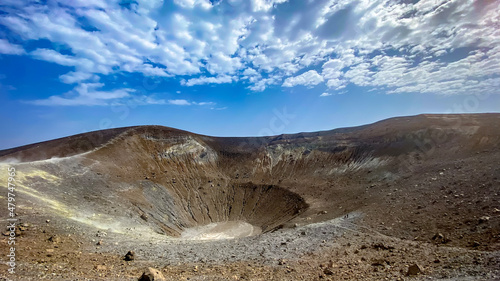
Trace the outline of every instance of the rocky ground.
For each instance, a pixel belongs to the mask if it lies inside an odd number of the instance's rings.
[[[54,221],[26,224],[19,233],[17,257],[18,261],[17,272],[13,280],[137,280],[148,267],[156,268],[168,280],[382,280],[498,280],[500,276],[500,254],[496,251],[483,251],[472,248],[462,248],[433,243],[405,240],[388,236],[371,229],[357,225],[358,218],[342,219],[290,229],[283,229],[260,236],[223,241],[163,241],[156,237],[130,238],[95,230],[67,226],[67,231],[60,232],[65,222]],[[126,261],[125,257],[130,250],[134,252],[133,260]],[[3,263],[0,270],[5,273],[8,267]],[[4,238],[1,250],[6,251]],[[415,272],[409,271],[411,267]]]
[[[166,280],[500,280],[500,130],[500,116],[493,115],[460,116],[460,126],[454,121],[450,126],[449,116],[423,116],[385,121],[361,128],[258,139],[217,139],[158,128],[108,131],[102,140],[84,141],[87,135],[0,153],[2,171],[14,166],[19,187],[17,191],[16,274],[8,275],[9,232],[5,231],[0,241],[0,280],[137,280],[151,267]],[[228,240],[188,240],[176,237],[179,231],[214,222],[241,219],[265,230],[263,234]],[[6,210],[2,210],[2,224],[8,226]],[[39,150],[47,152],[40,157]]]

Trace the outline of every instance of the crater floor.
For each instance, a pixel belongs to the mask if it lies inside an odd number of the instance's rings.
[[[202,226],[198,226],[190,228],[184,230],[181,235],[181,239],[196,240],[208,240],[231,239],[240,238],[258,235],[263,232],[260,227],[254,226],[244,221],[228,221],[226,222],[221,222],[211,223],[207,225]]]

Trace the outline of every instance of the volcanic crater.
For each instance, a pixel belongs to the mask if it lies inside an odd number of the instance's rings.
[[[280,227],[308,208],[303,198],[296,194],[280,187],[271,185],[259,185],[250,183],[240,184],[215,185],[209,181],[209,185],[192,188],[173,183],[169,189],[146,182],[141,183],[141,194],[130,201],[137,207],[141,218],[154,224],[155,228],[171,236],[193,237],[193,234],[187,235],[180,235],[187,229],[197,228],[198,232],[204,230],[200,226],[212,226],[204,229],[212,232],[212,238],[234,238],[255,235],[273,230]],[[206,235],[205,239],[211,237]]]
[[[413,261],[423,261],[428,272],[438,276],[463,276],[467,274],[454,269],[451,257],[471,259],[462,262],[491,277],[497,275],[500,221],[498,211],[500,180],[500,114],[470,114],[466,115],[423,115],[389,119],[368,125],[329,131],[251,138],[226,138],[206,136],[161,126],[141,126],[97,131],[0,151],[1,169],[16,168],[18,217],[23,226],[19,258],[26,260],[23,275],[28,280],[38,280],[48,273],[37,266],[41,261],[53,265],[51,278],[94,278],[102,273],[85,263],[75,250],[94,255],[95,263],[108,264],[105,275],[133,281],[141,269],[139,265],[120,263],[120,256],[131,250],[136,250],[138,260],[163,267],[173,281],[198,275],[198,271],[183,271],[186,265],[203,264],[207,274],[232,268],[241,274],[240,261],[246,265],[250,260],[264,267],[252,273],[256,280],[273,280],[325,279],[332,272],[351,280],[397,278]],[[50,249],[50,256],[45,254],[46,243],[55,235],[64,238],[62,244]],[[346,275],[331,257],[351,265],[352,272]],[[401,258],[394,260],[384,253],[391,250]],[[220,273],[217,278],[232,278],[230,273]],[[279,268],[288,262],[297,269]],[[63,270],[68,264],[77,269],[70,272]],[[374,262],[370,257],[386,260]],[[439,243],[448,248],[431,246]],[[417,242],[424,248],[414,248]]]

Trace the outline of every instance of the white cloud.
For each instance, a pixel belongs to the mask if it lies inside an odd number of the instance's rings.
[[[25,52],[22,46],[15,44],[13,44],[4,39],[0,39],[0,54],[15,55],[20,55],[25,53]]]
[[[185,105],[183,106],[191,105],[192,103],[186,100],[182,99],[177,99],[173,100],[168,100],[168,103],[172,105]]]
[[[207,70],[212,74],[232,74],[239,69],[244,65],[240,62],[240,58],[235,57],[233,58],[222,53],[219,52],[212,55],[208,62],[206,66]]]
[[[253,91],[260,92],[264,91],[269,85],[274,85],[278,84],[282,81],[281,76],[277,75],[278,76],[271,76],[267,78],[258,78],[254,84],[248,87],[249,89]]]
[[[198,78],[193,78],[186,81],[187,80],[182,80],[181,83],[182,85],[187,86],[201,85],[208,84],[219,84],[230,83],[233,81],[233,77],[229,76],[209,77],[203,77],[205,76]]]
[[[174,0],[174,3],[184,8],[192,9],[196,7],[200,7],[203,9],[210,9],[212,6],[209,0]]]
[[[247,68],[247,70],[246,68],[244,72],[243,70],[243,75],[248,76],[252,76],[260,74],[254,69],[252,68]]]
[[[132,106],[141,105],[164,105],[168,103],[163,99],[156,99],[156,98],[152,96],[148,96],[142,95],[144,96],[135,96],[128,100],[125,100],[121,103]]]
[[[146,76],[166,77],[168,77],[172,76],[165,71],[167,70],[157,67],[155,67],[149,64],[143,64],[132,68],[130,72],[138,72],[142,73]]]
[[[311,86],[317,85],[324,81],[323,77],[320,75],[314,70],[310,70],[300,75],[294,77],[290,77],[285,80],[283,84],[283,87],[293,87],[298,85]]]
[[[75,98],[64,98],[60,96],[50,96],[49,98],[29,101],[29,103],[36,105],[47,106],[101,106],[108,105],[107,101],[99,100],[85,99],[81,97]]]
[[[333,69],[339,71],[343,69],[344,67],[345,66],[343,61],[339,59],[330,59],[330,60],[324,63],[322,67],[324,68],[322,69]]]
[[[99,77],[90,73],[80,72],[70,72],[59,76],[60,81],[67,84],[72,84],[91,79],[98,80]]]
[[[322,75],[326,81],[327,80],[326,84],[328,88],[332,88],[337,90],[346,87],[347,81],[342,78],[345,74],[341,71],[345,67],[345,63],[341,60],[337,59],[332,59],[323,64],[322,69]]]
[[[84,69],[92,69],[94,63],[90,60],[85,58],[79,58],[72,56],[60,54],[59,52],[49,49],[37,49],[29,53],[33,58],[50,62],[65,66],[73,66]]]
[[[332,93],[325,92],[321,94],[320,97],[325,97],[333,95]]]
[[[174,105],[187,106],[193,105],[204,106],[214,106],[217,104],[214,102],[207,101],[203,102],[199,102],[191,101],[183,99],[176,99],[174,100],[168,100],[168,104]]]
[[[96,89],[102,88],[105,85],[101,83],[81,83],[72,90],[64,95],[64,97],[60,96],[50,96],[49,98],[30,101],[28,102],[36,105],[53,106],[85,106],[108,105],[110,101],[130,97],[130,93],[135,92],[135,90],[127,88],[121,89],[117,89],[110,91],[101,91]]]
[[[332,59],[323,64],[322,69],[322,76],[326,79],[332,79],[340,77],[343,75],[342,70],[345,66],[343,61],[338,59]]]
[[[328,88],[338,90],[345,88],[347,83],[345,80],[338,79],[336,78],[332,78],[334,79],[329,79],[326,84]]]
[[[213,110],[225,110],[229,107],[219,107],[217,108],[210,108]]]
[[[213,106],[217,104],[214,102],[199,102],[197,103],[195,102],[193,103],[201,106]]]
[[[123,98],[125,97],[129,97],[131,92],[135,92],[135,90],[128,88],[118,89],[110,91],[99,91],[96,89],[104,87],[104,83],[81,83],[74,89],[80,96],[89,98],[90,99],[106,100]]]
[[[287,0],[251,0],[253,11],[268,11],[276,5],[279,4],[289,1]]]
[[[73,0],[71,3],[73,6],[85,8],[106,8],[107,6],[105,2],[106,1],[94,0]]]
[[[145,95],[133,95],[137,92],[134,89],[126,88],[105,91],[99,89],[105,86],[103,83],[81,83],[72,90],[61,96],[55,95],[44,99],[25,101],[28,103],[44,106],[95,106],[118,105],[136,106],[141,105],[165,105],[188,106],[194,105],[208,107],[213,107],[217,103],[208,101],[200,102],[191,101],[184,99],[171,99],[167,100],[163,99],[158,99],[155,94],[149,96]]]
[[[185,86],[242,82],[252,91],[262,91],[271,85],[282,83],[282,87],[325,85],[332,89],[340,89],[349,84],[380,89],[393,93],[408,92],[447,94],[460,93],[497,92],[490,80],[500,79],[499,56],[500,35],[496,23],[500,17],[500,1],[417,1],[402,1],[382,0],[336,1],[326,0],[308,1],[260,0],[242,1],[174,0],[174,10],[161,6],[173,4],[160,0],[138,1],[124,7],[117,1],[70,1],[54,0],[48,5],[9,0],[2,6],[3,12],[0,16],[0,24],[16,38],[31,41],[45,39],[62,49],[57,51],[47,47],[28,52],[31,57],[69,67],[71,72],[60,77],[63,83],[76,83],[90,79],[97,74],[101,76],[125,72],[136,72],[148,76],[181,78]],[[24,55],[24,48],[0,38],[0,54]],[[460,54],[462,49],[472,50],[468,53]]]

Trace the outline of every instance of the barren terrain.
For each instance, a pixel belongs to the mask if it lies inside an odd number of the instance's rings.
[[[3,225],[8,226],[7,197],[8,167],[16,169],[16,274],[8,275],[9,231],[4,231],[0,245],[0,278],[16,280],[137,280],[148,267],[156,268],[168,280],[500,280],[500,114],[469,114],[465,115],[424,115],[394,118],[359,127],[320,132],[253,138],[222,138],[205,136],[160,126],[129,127],[88,133],[1,151],[0,160],[3,209],[0,213]],[[129,250],[135,253],[132,258],[124,259]]]

